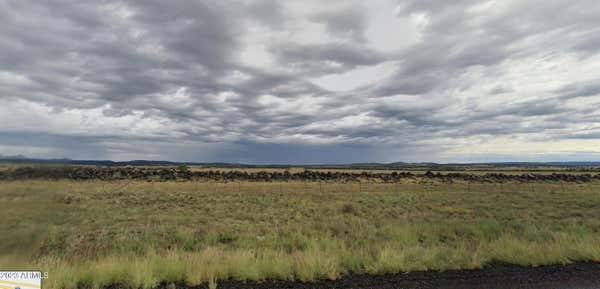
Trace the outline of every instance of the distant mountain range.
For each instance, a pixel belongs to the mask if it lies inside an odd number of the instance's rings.
[[[19,160],[28,159],[25,156],[21,155],[5,156],[0,154],[0,160]]]
[[[573,162],[501,162],[479,163],[453,163],[441,164],[428,162],[420,163],[395,162],[393,163],[359,163],[337,164],[319,164],[299,165],[283,164],[259,165],[236,163],[212,162],[180,162],[164,161],[142,160],[121,161],[101,160],[74,160],[65,158],[59,159],[43,159],[31,158],[21,155],[16,155],[8,156],[0,155],[0,162],[9,163],[55,164],[76,165],[118,166],[171,166],[188,165],[218,167],[275,167],[273,168],[298,167],[327,168],[354,168],[377,169],[450,169],[463,166],[515,166],[519,167],[536,166],[600,166],[600,162],[583,162],[579,161]]]
[[[185,162],[158,161],[150,160],[113,161],[109,160],[74,160],[66,158],[56,159],[49,159],[29,158],[22,155],[10,156],[6,156],[0,155],[0,162],[19,163],[49,164],[60,164],[83,165],[115,166],[164,166],[187,165],[225,166],[245,166],[244,164],[222,163],[207,163]]]

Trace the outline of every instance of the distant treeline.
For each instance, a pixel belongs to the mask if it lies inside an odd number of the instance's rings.
[[[378,172],[370,171],[356,172],[307,170],[295,172],[285,171],[246,171],[242,170],[220,171],[215,170],[201,171],[192,171],[184,166],[177,168],[151,168],[129,167],[90,167],[68,166],[51,167],[45,166],[37,166],[35,167],[21,167],[0,172],[0,179],[5,180],[47,179],[56,180],[62,179],[83,180],[125,180],[170,181],[174,180],[189,181],[222,181],[226,182],[235,181],[332,181],[351,182],[370,181],[388,183],[397,182],[403,179],[432,179],[451,182],[457,180],[477,182],[493,182],[516,181],[524,182],[535,181],[587,182],[600,179],[600,174],[575,174],[563,173],[541,174],[532,173],[516,174],[494,173],[479,174],[463,173],[436,173],[429,171],[425,173],[405,172]]]

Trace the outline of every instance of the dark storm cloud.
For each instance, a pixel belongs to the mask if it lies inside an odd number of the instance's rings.
[[[481,120],[504,116],[519,117],[527,117],[536,116],[555,115],[563,112],[567,112],[570,110],[564,106],[564,103],[554,99],[547,99],[545,100],[537,100],[523,101],[515,103],[504,103],[499,107],[494,110],[490,110],[489,108],[474,108],[473,111],[476,112],[471,120]]]
[[[596,82],[580,83],[574,83],[566,85],[555,92],[563,99],[570,99],[580,97],[587,97],[596,96],[600,95],[600,80],[596,80]]]
[[[343,2],[324,5],[318,1],[231,0],[225,1],[93,1],[0,1],[0,114],[0,152],[21,149],[38,155],[90,158],[151,158],[264,162],[310,162],[393,161],[409,158],[428,160],[450,159],[444,151],[461,151],[469,140],[491,136],[517,138],[527,141],[598,140],[600,69],[598,28],[600,24],[600,6],[591,0],[561,1],[413,1]],[[391,48],[372,40],[375,28],[385,37],[406,39],[406,44]],[[326,82],[343,76],[337,85],[356,87],[332,92]],[[368,70],[381,66],[390,71]],[[395,14],[388,8],[398,5]],[[455,159],[466,159],[459,152]]]
[[[511,88],[505,87],[501,85],[498,85],[489,91],[490,94],[498,94],[509,93],[515,91]]]
[[[426,72],[414,73],[402,68],[398,69],[391,77],[372,87],[371,94],[379,96],[386,96],[399,94],[408,95],[421,95],[426,94],[434,90],[438,86],[442,84],[447,77],[453,77],[449,75],[445,75],[447,71],[441,71],[434,67],[429,67],[432,69]]]
[[[254,2],[253,2],[246,5],[246,10],[248,14],[252,15],[252,19],[261,23],[277,29],[281,29],[286,23],[285,15],[285,11],[280,1],[274,0],[259,0]]]
[[[317,22],[325,24],[328,32],[332,34],[362,42],[366,41],[365,32],[367,25],[366,15],[364,13],[364,7],[357,5],[357,6],[345,8],[338,11],[329,11],[316,14],[313,18]]]

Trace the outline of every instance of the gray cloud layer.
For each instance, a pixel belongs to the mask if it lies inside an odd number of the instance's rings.
[[[449,161],[600,159],[600,6],[593,1],[385,1],[341,1],[325,5],[319,1],[230,0],[226,1],[6,1],[0,3],[0,154],[24,153],[32,156],[127,159],[135,158],[210,161],[274,162]]]

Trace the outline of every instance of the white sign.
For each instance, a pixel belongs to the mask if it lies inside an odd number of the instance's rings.
[[[44,276],[41,271],[0,271],[0,289],[41,289],[42,280]]]

